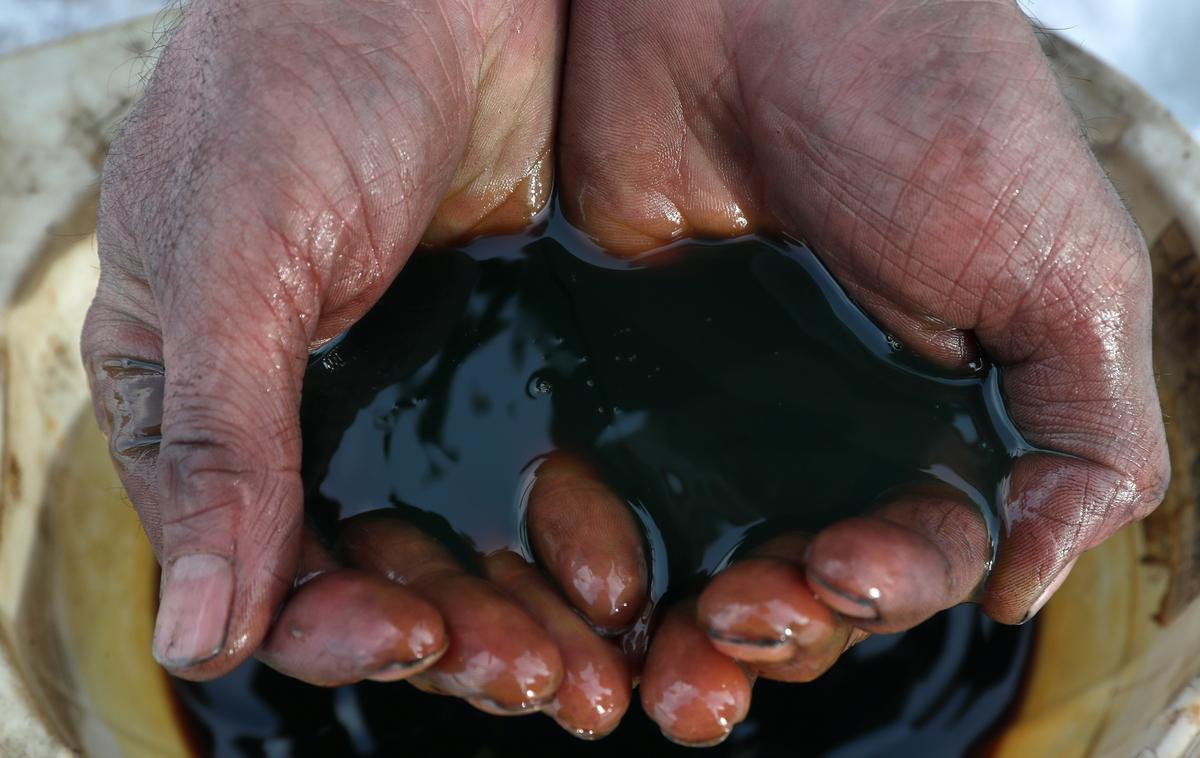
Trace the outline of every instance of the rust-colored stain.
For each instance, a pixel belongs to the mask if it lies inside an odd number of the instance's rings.
[[[1200,725],[1200,700],[1196,700],[1188,705],[1185,710],[1185,715],[1188,720],[1194,724]]]
[[[20,466],[13,454],[10,451],[5,457],[5,480],[7,485],[8,495],[10,499],[15,500],[19,499],[21,495],[21,478],[22,474]]]

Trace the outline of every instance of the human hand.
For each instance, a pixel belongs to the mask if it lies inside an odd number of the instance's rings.
[[[1145,259],[1134,231],[1077,136],[1022,18],[1005,4],[941,3],[906,14],[903,7],[869,18],[874,2],[844,8],[763,7],[732,24],[714,2],[646,18],[621,4],[576,3],[564,126],[563,184],[577,220],[615,250],[636,251],[681,233],[738,234],[751,228],[774,227],[810,240],[855,296],[907,345],[942,364],[961,365],[972,360],[972,330],[989,354],[1009,367],[1009,406],[1030,440],[1092,461],[1028,455],[1014,478],[1015,518],[985,601],[997,618],[1016,621],[1032,604],[1055,570],[1131,516],[1147,512],[1165,482],[1162,445],[1148,363]],[[275,208],[267,224],[226,219],[262,214],[258,204],[214,201],[227,186],[241,186],[243,199],[271,196],[253,188],[279,186],[278,176],[243,175],[250,156],[271,155],[281,129],[271,110],[307,115],[321,87],[304,86],[313,57],[286,35],[325,32],[346,19],[303,19],[257,41],[264,66],[209,45],[221,15],[192,12],[139,117],[118,146],[106,180],[103,285],[85,335],[85,356],[94,370],[99,415],[109,423],[124,479],[167,566],[178,556],[222,540],[240,557],[234,579],[206,599],[232,598],[226,657],[198,663],[174,660],[184,674],[213,676],[242,659],[262,636],[271,611],[291,583],[288,567],[296,564],[298,504],[295,467],[264,477],[262,462],[298,460],[296,400],[305,349],[352,323],[382,292],[445,192],[403,193],[402,213],[379,211],[390,207],[380,189],[331,205],[341,239],[330,246],[314,216]],[[955,540],[932,528],[931,509],[913,501],[880,515],[824,531],[808,549],[809,570],[800,572],[827,604],[871,629],[901,628],[964,598],[982,574],[980,524],[947,509],[945,516],[962,525]],[[545,196],[548,159],[540,125],[532,137],[501,118],[497,133],[523,133],[499,146],[468,125],[483,93],[455,85],[415,101],[451,128],[408,139],[457,142],[454,146],[393,154],[394,187],[429,187],[441,178],[452,191],[431,229],[433,238],[447,239],[525,217]],[[200,107],[181,117],[179,105],[214,100],[212,85],[192,83],[172,93],[170,79],[226,66],[227,72],[294,69],[304,95],[255,112],[217,168],[209,167],[215,124],[228,125]],[[319,313],[296,308],[286,285],[275,293],[260,284],[294,284],[277,270],[227,278],[228,292],[187,286],[217,261],[267,263],[278,261],[237,252],[258,248],[279,250],[281,236],[262,228],[300,230],[283,258],[320,247]],[[155,385],[154,370],[140,364],[102,366],[104,357],[133,357],[184,378],[167,380],[162,463],[140,453],[156,441],[153,424],[129,414],[129,402],[112,403],[114,386]],[[315,176],[298,170],[314,158],[345,164],[328,182],[333,191],[310,187],[320,206],[353,182],[364,162],[342,150],[290,146],[286,177],[326,183],[326,165]],[[283,348],[236,356],[227,346],[249,337],[224,315],[265,296],[260,345]],[[199,479],[225,481],[231,507],[187,506],[183,490]],[[937,270],[958,262],[965,280],[939,290],[904,273],[905,264]],[[1029,222],[1006,253],[993,231],[1023,211]],[[1005,140],[958,126],[986,126],[980,102],[998,104],[995,130],[1016,135]],[[719,579],[701,599],[700,610],[713,629],[722,606]],[[168,429],[177,408],[200,420],[201,436]],[[171,115],[208,126],[170,144]],[[1041,284],[1084,301],[1053,311]],[[247,428],[268,428],[274,450],[243,443]],[[1105,247],[1098,271],[1082,271],[1078,255]],[[348,38],[397,37],[397,30],[367,26]],[[232,396],[218,397],[231,375],[207,367],[230,366],[240,380]],[[180,200],[207,199],[198,206],[217,220],[180,212]],[[1072,183],[1070,202],[1048,193],[1041,201],[1028,197]],[[275,54],[293,46],[297,65],[274,67]],[[1062,323],[1084,326],[1083,340],[1068,341]],[[379,117],[358,134],[392,134]],[[236,463],[224,470],[196,458],[224,456]],[[337,34],[308,46],[309,52],[339,46]],[[157,155],[139,154],[139,149],[183,157],[149,167]],[[980,242],[968,266],[957,246]],[[1064,252],[1038,245],[1040,233],[1059,241]],[[896,242],[870,230],[893,223]],[[378,265],[346,263],[364,250]],[[999,14],[1002,34],[979,31]],[[1032,160],[1048,144],[1053,166]],[[912,561],[880,559],[899,547]],[[1013,74],[1028,76],[1036,86],[1015,87]],[[454,101],[461,111],[434,112],[436,105]],[[856,135],[850,124],[860,112],[864,130]],[[806,73],[816,72],[807,86],[793,86]],[[419,81],[400,67],[399,82]],[[1114,405],[1122,423],[1103,417]],[[816,172],[793,193],[790,183]],[[887,262],[881,277],[874,276],[874,263]],[[383,235],[369,221],[381,215]],[[763,59],[780,51],[779,66]]]
[[[465,3],[253,3],[240,0],[199,0],[191,4],[161,59],[147,93],[114,146],[105,167],[98,229],[101,281],[84,329],[82,347],[98,418],[109,435],[114,460],[164,570],[154,656],[176,675],[200,679],[223,674],[257,650],[299,571],[303,523],[298,406],[308,351],[355,322],[381,296],[422,236],[435,241],[524,226],[546,199],[562,30],[562,3],[481,1]],[[332,683],[433,665],[446,643],[441,611],[404,588],[349,574],[304,584],[282,614],[294,622],[323,618],[301,638],[274,634],[264,654],[301,678]],[[319,550],[305,550],[307,571],[325,565]]]
[[[754,230],[780,231],[810,242],[848,291],[906,347],[943,366],[969,372],[982,353],[1004,367],[1004,393],[1011,415],[1030,442],[1043,449],[1018,460],[1000,516],[1004,528],[998,557],[979,600],[991,617],[1014,624],[1034,614],[1058,587],[1078,555],[1157,506],[1170,475],[1150,360],[1150,266],[1140,235],[1088,150],[1024,16],[1008,0],[814,3],[673,2],[656,5],[582,0],[573,4],[560,132],[561,182],[567,212],[606,248],[631,255],[684,235],[731,236]],[[701,676],[674,664],[666,636],[711,634],[722,651],[769,677],[778,673],[782,658],[807,676],[824,664],[787,640],[822,603],[869,632],[908,628],[939,610],[971,598],[987,569],[987,535],[981,519],[951,500],[906,498],[865,516],[836,524],[806,542],[734,567],[715,579],[700,598],[695,620],[682,612],[668,619],[651,651],[642,685],[642,703],[670,734],[681,691],[691,692],[685,705],[701,716],[713,697],[738,706],[673,736],[690,741],[719,738],[749,696],[749,684],[736,667]],[[831,626],[814,642],[835,641],[842,632]]]

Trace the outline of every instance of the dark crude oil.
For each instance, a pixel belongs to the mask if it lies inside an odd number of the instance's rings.
[[[810,249],[790,240],[749,237],[725,241],[682,241],[630,263],[611,260],[553,212],[525,234],[481,239],[457,249],[417,251],[386,296],[344,336],[314,355],[305,379],[302,417],[306,495],[310,523],[332,540],[340,519],[387,506],[420,523],[470,564],[478,554],[509,547],[533,559],[522,519],[523,499],[541,456],[563,450],[589,460],[642,523],[650,563],[652,603],[665,603],[698,590],[705,578],[763,539],[788,530],[816,530],[906,488],[934,483],[952,488],[979,510],[996,542],[996,507],[1013,459],[1028,449],[1003,410],[998,369],[982,363],[967,374],[934,369],[883,332],[844,294]],[[1017,690],[1032,629],[996,626],[971,607],[959,607],[905,634],[874,637],[851,651],[822,679],[806,685],[757,684],[750,716],[714,755],[959,755],[997,726]],[[177,685],[207,752],[234,755],[426,755],[627,754],[632,750],[673,751],[635,704],[617,732],[595,744],[578,743],[546,718],[498,719],[400,685],[369,683],[326,691],[289,680],[257,664],[248,664],[219,682]]]

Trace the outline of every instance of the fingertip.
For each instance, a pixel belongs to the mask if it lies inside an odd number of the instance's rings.
[[[341,554],[349,563],[403,586],[420,595],[441,613],[450,647],[432,668],[409,680],[412,685],[464,699],[477,708],[496,715],[517,715],[539,711],[551,700],[562,679],[562,662],[555,644],[538,622],[483,578],[469,573],[440,542],[390,511],[382,510],[356,516],[343,522],[340,543]]]
[[[858,517],[844,520],[828,527],[814,538],[808,554],[807,578],[817,597],[835,611],[854,622],[875,631],[897,631],[911,626],[947,606],[947,568],[944,560],[933,546],[921,536],[899,525],[875,517]]]
[[[1025,616],[1021,619],[1020,623],[1026,623],[1038,614],[1060,588],[1069,576],[1079,558],[1074,558],[1064,565],[1057,575],[1048,583]]]
[[[691,602],[669,610],[653,641],[640,682],[640,697],[645,712],[656,722],[667,738],[682,745],[699,747],[715,745],[727,738],[735,725],[745,719],[749,709],[752,684],[750,676],[733,660],[717,651],[710,643],[707,635],[695,621],[695,607]]]
[[[699,622],[706,629],[714,646],[727,655],[746,662],[780,662],[792,658],[805,648],[822,645],[838,626],[836,615],[817,599],[805,578],[803,570],[794,564],[775,558],[750,558],[729,567],[714,577],[699,598],[697,609]]]
[[[988,526],[978,509],[959,495],[944,488],[926,487],[912,490],[877,507],[870,515],[846,519],[825,528],[813,540],[807,558],[807,576],[811,586],[822,601],[863,629],[873,632],[898,632],[912,627],[938,612],[973,598],[987,573],[992,549]]]
[[[1043,453],[1034,453],[1020,457],[1012,471],[1008,501],[1002,508],[1007,532],[1000,544],[996,563],[980,601],[984,611],[996,621],[1008,624],[1024,623],[1036,615],[1054,593],[1081,554],[1108,538],[1131,519],[1141,498],[1140,491],[1119,474],[1101,465],[1081,459]],[[1102,509],[1088,503],[1103,503]]]
[[[826,636],[817,643],[797,651],[791,658],[780,661],[769,661],[749,663],[750,668],[761,677],[776,681],[798,683],[813,681],[821,676],[832,667],[840,657],[852,644],[856,630],[843,620],[837,618],[832,628]]]
[[[406,589],[367,572],[345,569],[316,576],[298,589],[285,606],[259,651],[259,658],[276,670],[314,685],[333,686],[369,679],[380,681],[396,681],[428,669],[446,652],[448,641],[440,614],[431,604]]]
[[[530,540],[537,555],[567,597],[597,628],[609,633],[619,632],[633,623],[646,600],[648,572],[641,532],[627,505],[601,480],[596,472],[577,458],[559,453],[548,457],[537,469],[534,485],[530,492],[527,515]]]
[[[557,646],[537,621],[480,578],[464,574],[442,577],[421,586],[418,590],[442,611],[450,637],[450,650],[425,676],[437,688],[447,693],[461,695],[478,708],[497,715],[517,715],[539,711],[552,699],[563,679],[563,663]]]
[[[236,585],[232,562],[223,555],[194,553],[177,557],[169,562],[163,572],[162,587],[153,640],[153,656],[158,663],[176,675],[186,678],[208,679],[220,673],[198,668],[218,657],[226,646]]]
[[[632,677],[627,663],[616,646],[601,637],[571,609],[555,589],[534,567],[511,551],[502,551],[486,556],[483,562],[485,575],[523,607],[541,623],[557,645],[562,659],[563,679],[546,711],[564,730],[581,739],[595,740],[611,732],[620,722],[628,708],[631,699]]]
[[[197,552],[188,552],[165,559],[152,650],[153,657],[176,677],[197,681],[205,681],[229,673],[259,649],[291,588],[298,564],[300,541],[287,523],[280,523],[277,535],[253,551],[243,549],[234,557],[203,551],[206,546],[217,541],[217,535],[210,534],[195,540]]]

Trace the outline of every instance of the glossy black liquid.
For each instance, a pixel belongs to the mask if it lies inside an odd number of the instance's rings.
[[[658,591],[720,567],[742,542],[789,527],[812,529],[865,509],[894,488],[936,480],[959,490],[989,518],[1012,459],[1024,449],[1000,402],[996,369],[965,378],[933,370],[891,341],[848,299],[806,247],[757,238],[718,243],[687,242],[628,266],[590,257],[593,251],[561,223],[541,233],[484,240],[461,249],[417,253],[383,301],[339,342],[316,356],[307,375],[302,413],[309,512],[327,531],[339,519],[390,504],[440,514],[470,547],[483,552],[522,544],[520,500],[528,467],[547,451],[570,450],[590,460],[637,510],[648,532]]]
[[[785,241],[751,238],[718,243],[686,241],[629,266],[605,259],[560,219],[553,216],[531,233],[416,254],[383,300],[338,342],[315,355],[304,384],[304,471],[310,520],[331,537],[339,519],[392,504],[448,543],[470,564],[474,554],[509,546],[531,558],[522,521],[523,497],[540,455],[564,449],[589,459],[632,507],[645,528],[655,602],[689,592],[749,545],[785,529],[814,529],[866,509],[890,492],[932,481],[951,486],[978,507],[995,536],[995,506],[1014,457],[1026,449],[1000,402],[998,370],[982,367],[970,377],[934,370],[883,334],[843,293],[809,250]],[[859,647],[814,685],[758,685],[751,716],[715,755],[780,755],[800,737],[807,754],[959,755],[995,723],[1013,697],[1030,630],[999,627],[961,607],[905,635],[875,639]],[[291,746],[283,754],[518,755],[534,745],[601,754],[669,748],[635,705],[618,732],[596,745],[577,744],[546,719],[501,720],[476,714],[467,706],[395,685],[366,684],[331,692],[306,687],[251,664],[224,682],[180,687],[220,754],[272,754],[271,739]]]
[[[872,637],[845,655],[829,672],[810,684],[756,683],[750,714],[720,746],[699,750],[668,743],[635,702],[616,731],[598,742],[580,742],[544,716],[501,718],[485,714],[458,700],[427,695],[405,684],[365,683],[331,690],[304,685],[257,663],[246,664],[223,679],[202,684],[174,681],[186,710],[194,717],[197,753],[218,756],[409,756],[413,758],[528,758],[532,756],[591,756],[609,758],[640,756],[710,756],[714,758],[778,758],[789,756],[855,758],[949,758],[966,755],[999,726],[1017,695],[1034,632],[1033,624],[1009,628],[987,620],[972,606],[961,606],[939,615],[905,634]]]

